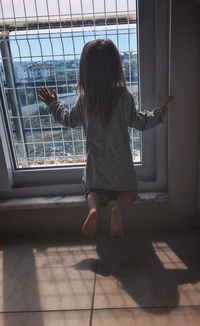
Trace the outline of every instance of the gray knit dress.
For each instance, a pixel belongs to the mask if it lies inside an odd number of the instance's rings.
[[[83,127],[86,138],[86,147],[87,159],[86,166],[84,170],[83,179],[87,189],[97,189],[117,191],[137,191],[137,184],[136,175],[133,163],[130,145],[130,139],[128,131],[128,126],[143,131],[154,127],[163,122],[163,113],[160,109],[156,109],[151,112],[146,111],[142,112],[136,110],[134,101],[132,96],[127,89],[121,97],[118,104],[113,111],[109,127],[104,128],[93,118],[88,116],[82,99],[79,96],[74,106],[70,109],[65,108],[60,102],[56,101],[52,102],[49,107],[49,111],[53,116],[57,122],[67,127]]]

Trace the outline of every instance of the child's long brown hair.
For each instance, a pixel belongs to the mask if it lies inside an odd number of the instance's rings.
[[[119,97],[125,88],[125,82],[119,53],[116,47],[112,41],[108,39],[104,40],[102,39],[98,39],[93,41],[88,42],[84,47],[81,55],[78,86],[80,94],[83,95],[87,110],[87,113],[93,115],[101,124],[104,127],[108,125],[110,121],[113,109],[118,102]]]

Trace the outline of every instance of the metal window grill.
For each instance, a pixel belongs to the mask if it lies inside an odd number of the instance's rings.
[[[45,85],[51,89],[55,88],[59,95],[60,102],[70,107],[74,103],[77,96],[77,83],[80,54],[85,43],[96,38],[110,38],[116,45],[120,53],[127,86],[134,96],[137,104],[138,98],[137,34],[136,3],[132,0],[46,0],[40,5],[38,0],[0,0],[0,45],[1,53],[0,70],[1,96],[8,124],[15,165],[17,169],[22,168],[42,167],[81,164],[85,164],[85,140],[82,128],[69,129],[57,124],[48,112],[46,106],[38,100],[37,92],[39,87]],[[141,138],[138,131],[130,129],[131,146],[134,162],[141,162]]]

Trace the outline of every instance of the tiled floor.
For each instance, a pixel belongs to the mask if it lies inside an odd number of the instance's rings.
[[[33,238],[22,238],[8,239],[1,242],[0,253],[0,280],[1,284],[0,303],[0,326],[94,326],[127,326],[131,325],[138,326],[163,326],[168,325],[173,326],[200,325],[200,236],[192,231],[179,230],[162,232],[158,230],[127,234],[123,241],[113,241],[106,235],[97,237],[96,243],[86,241],[81,238],[77,239],[59,235]]]

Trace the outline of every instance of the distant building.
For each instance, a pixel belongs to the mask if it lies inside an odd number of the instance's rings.
[[[14,63],[15,77],[17,82],[23,82],[28,80],[28,67],[27,63],[24,62],[20,63],[22,62],[16,63],[16,62]]]
[[[0,73],[2,81],[5,82],[5,75],[3,67],[3,66],[0,62]]]
[[[45,78],[52,77],[54,77],[54,69],[55,69],[53,64],[48,64],[40,62],[39,62],[28,66],[28,71],[29,79],[41,80]]]
[[[125,52],[120,56],[123,63],[125,64],[129,64],[131,60],[132,63],[133,61],[137,62],[137,53],[127,52]]]

